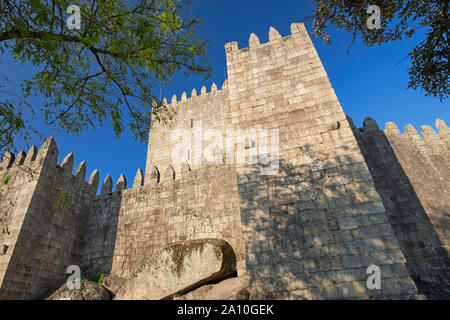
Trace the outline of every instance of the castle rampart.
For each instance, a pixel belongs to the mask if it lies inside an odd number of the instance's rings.
[[[83,269],[89,274],[111,273],[126,277],[130,276],[157,250],[174,242],[202,238],[222,238],[232,245],[235,251],[238,265],[244,265],[244,255],[239,212],[239,203],[235,170],[231,166],[205,165],[195,170],[189,171],[187,167],[174,176],[172,169],[161,176],[161,180],[152,180],[143,186],[137,185],[132,188],[98,196],[94,202],[89,216],[88,227],[85,238]]]
[[[106,273],[129,278],[158,250],[177,241],[219,237],[228,242],[236,253],[238,276],[248,275],[250,293],[254,299],[343,299],[388,298],[447,297],[449,226],[449,129],[442,120],[436,122],[439,133],[427,126],[422,128],[423,140],[413,127],[408,125],[403,136],[391,122],[383,132],[372,119],[366,119],[363,128],[357,129],[343,111],[316,51],[302,23],[293,23],[290,35],[283,37],[273,28],[269,28],[269,42],[262,44],[254,33],[250,35],[248,48],[239,49],[237,41],[225,45],[228,77],[220,90],[213,84],[209,93],[205,87],[172,98],[166,111],[174,117],[165,124],[153,121],[150,131],[146,170],[138,169],[131,187],[123,174],[115,181],[107,174],[98,196],[99,173],[96,169],[85,183],[86,162],[81,162],[73,176],[74,155],[70,154],[57,166],[58,151],[54,139],[48,139],[39,151],[34,146],[28,154],[8,155],[0,165],[2,176],[12,176],[1,191],[18,204],[13,208],[2,198],[1,208],[9,211],[10,235],[0,235],[0,243],[9,246],[0,258],[0,298],[40,298],[64,282],[66,269],[71,264],[80,265],[84,277]],[[373,290],[367,286],[368,268],[375,265],[381,269],[381,289]],[[18,173],[17,164],[31,164],[36,170],[36,180],[26,182],[26,174]],[[64,196],[63,216],[58,214],[58,194]]]
[[[380,195],[386,208],[390,222],[406,258],[409,272],[421,291],[432,297],[438,298],[446,295],[445,291],[450,289],[449,277],[450,267],[448,258],[449,242],[449,219],[448,219],[450,191],[448,164],[450,160],[450,151],[448,141],[448,128],[444,120],[436,120],[436,126],[439,131],[439,136],[429,125],[421,128],[424,140],[413,126],[409,125],[405,126],[405,133],[401,134],[396,125],[392,122],[386,123],[385,130],[380,130],[376,122],[366,117],[363,127],[354,131],[373,177],[377,191]]]
[[[78,167],[75,175],[71,175],[74,164],[74,155],[70,154],[64,159],[60,166],[57,165],[58,151],[54,138],[49,138],[37,152],[37,147],[32,147],[21,167],[10,165],[1,171],[3,177],[10,176],[8,183],[2,186],[3,204],[9,203],[10,207],[2,212],[8,212],[6,223],[10,229],[10,234],[0,234],[0,242],[7,245],[8,249],[5,255],[0,256],[2,268],[0,279],[0,297],[18,299],[40,298],[44,294],[56,289],[67,277],[66,270],[68,266],[79,264],[81,252],[81,242],[86,224],[87,208],[96,192],[98,180],[93,176],[89,182],[85,182],[86,163],[82,162]],[[24,159],[21,151],[17,159]]]

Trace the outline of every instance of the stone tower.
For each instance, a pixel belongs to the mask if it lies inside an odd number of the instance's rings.
[[[417,290],[406,269],[404,257],[351,127],[340,105],[321,62],[302,23],[294,23],[291,27],[291,35],[283,38],[273,27],[269,31],[269,43],[261,44],[255,33],[250,36],[248,48],[240,49],[236,42],[225,44],[228,78],[220,91],[214,84],[209,93],[203,88],[199,96],[194,88],[190,99],[184,92],[179,102],[174,95],[170,105],[177,115],[170,125],[170,135],[166,126],[155,125],[151,131],[147,167],[147,179],[159,168],[170,172],[164,176],[172,178],[172,170],[184,163],[195,171],[197,167],[203,167],[211,178],[225,166],[233,175],[231,188],[233,196],[226,195],[230,204],[239,208],[238,217],[244,248],[234,247],[238,253],[238,272],[250,274],[252,295],[258,298],[327,298],[383,296],[410,296],[416,294]],[[250,163],[251,154],[261,154],[259,129],[275,148],[279,167],[274,174],[261,174],[261,162]],[[368,290],[365,283],[368,265],[380,265],[385,285],[382,293]],[[222,180],[210,179],[207,189],[214,190],[222,185]],[[237,154],[242,149],[244,153],[244,163],[237,161]],[[217,159],[216,149],[225,165],[214,164]],[[178,151],[183,155],[173,161]],[[234,139],[228,139],[230,132],[234,133]],[[209,210],[201,205],[196,210]]]
[[[250,36],[248,48],[240,48],[235,41],[225,44],[228,77],[220,88],[215,84],[171,99],[167,109],[175,117],[166,124],[153,123],[150,133],[146,169],[137,171],[132,188],[127,188],[126,176],[120,176],[113,191],[112,176],[106,175],[100,195],[95,195],[99,171],[94,171],[89,182],[85,182],[86,162],[81,163],[75,175],[71,175],[74,159],[70,154],[59,167],[53,153],[44,150],[58,150],[50,138],[38,152],[34,148],[25,159],[32,158],[42,178],[35,184],[26,183],[23,177],[11,181],[7,188],[20,204],[11,213],[14,229],[10,236],[0,235],[0,243],[9,247],[0,258],[0,298],[39,298],[62,284],[68,264],[80,265],[84,275],[109,273],[128,278],[156,251],[178,241],[220,237],[228,242],[236,254],[237,276],[248,275],[251,295],[256,299],[319,299],[414,298],[421,295],[445,297],[449,286],[445,281],[449,273],[448,246],[449,178],[449,131],[444,121],[438,120],[439,135],[427,126],[424,130],[425,142],[409,128],[403,136],[390,123],[383,132],[370,117],[359,130],[344,113],[303,23],[293,23],[290,36],[283,37],[272,27],[269,31],[269,42],[262,44],[254,33]],[[39,181],[57,185],[68,194],[70,204],[64,217],[55,218],[51,192],[37,187]],[[367,287],[368,272],[375,267],[380,269],[381,288]],[[4,174],[13,167],[8,157],[2,164]],[[439,189],[428,195],[431,185]],[[418,172],[419,167],[427,168],[426,174]],[[77,227],[65,229],[69,222]]]

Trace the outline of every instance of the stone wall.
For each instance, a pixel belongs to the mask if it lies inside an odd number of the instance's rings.
[[[87,219],[86,231],[83,237],[81,261],[81,268],[83,276],[90,278],[102,274],[111,274],[112,264],[116,242],[118,223],[118,217],[120,208],[122,201],[122,194],[119,190],[119,192],[104,194],[95,197],[91,204]]]
[[[86,163],[82,162],[76,171],[76,175],[72,175],[74,160],[73,154],[68,155],[60,166],[57,165],[58,150],[54,138],[49,138],[35,155],[37,148],[33,147],[25,159],[25,166],[30,159],[29,168],[33,171],[32,175],[22,170],[27,167],[14,168],[8,173],[13,177],[8,184],[10,189],[7,193],[2,192],[2,196],[8,197],[15,203],[10,218],[11,235],[1,240],[9,245],[6,259],[2,261],[3,277],[1,278],[0,299],[32,299],[41,298],[58,288],[67,278],[67,267],[71,265],[78,265],[81,257],[81,241],[86,223],[87,208],[96,191],[98,183],[98,173],[93,175],[89,183],[84,181],[86,172]]]
[[[420,137],[418,133],[411,125],[407,125],[402,136],[394,123],[386,123],[386,130],[380,130],[376,122],[367,117],[362,128],[353,128],[375,183],[376,188],[382,199],[387,211],[389,219],[407,261],[407,267],[419,290],[429,298],[450,299],[450,263],[448,255],[449,237],[450,188],[449,166],[450,160],[448,127],[443,120],[437,120],[436,125],[440,131],[438,136],[430,126],[421,127],[425,140]]]
[[[262,176],[258,166],[238,166],[238,180],[242,222],[246,247],[246,267],[250,277],[250,288],[253,298],[295,299],[382,298],[416,295],[417,290],[406,269],[405,260],[358,145],[315,49],[303,25],[299,23],[291,26],[292,35],[282,38],[273,27],[269,32],[269,42],[261,45],[255,34],[250,35],[249,48],[239,49],[236,41],[226,44],[228,75],[229,101],[233,126],[240,129],[260,127],[267,130],[278,129],[280,145],[280,167],[277,174]],[[381,267],[382,284],[380,290],[368,290],[366,270],[371,264]]]
[[[89,228],[85,238],[85,243],[83,268],[88,274],[104,272],[126,277],[130,276],[142,266],[155,251],[177,241],[207,238],[220,238],[226,240],[234,249],[237,261],[238,269],[244,265],[244,257],[237,191],[237,183],[235,169],[231,166],[204,165],[195,170],[190,171],[188,166],[183,166],[183,170],[176,173],[172,171],[162,171],[160,176],[152,177],[143,187],[139,181],[130,189],[116,191],[112,193],[104,191],[94,202],[89,219]]]
[[[367,267],[372,264],[381,266],[385,284],[381,296],[416,294],[417,290],[406,269],[404,257],[387,219],[384,207],[376,190],[354,136],[306,30],[302,24],[292,24],[292,35],[282,38],[273,27],[269,32],[270,43],[261,44],[254,33],[249,39],[250,48],[239,49],[236,41],[226,44],[228,80],[221,92],[202,93],[199,97],[194,90],[189,100],[184,92],[180,103],[174,96],[168,109],[177,111],[174,119],[166,126],[152,126],[147,163],[147,178],[157,179],[161,168],[172,173],[180,163],[188,162],[196,172],[196,160],[202,164],[209,161],[203,152],[199,161],[192,149],[196,138],[202,137],[202,150],[209,147],[210,129],[216,129],[223,138],[229,131],[243,135],[245,139],[235,137],[231,142],[223,140],[217,145],[219,157],[234,164],[229,167],[236,174],[237,190],[229,192],[224,198],[238,198],[238,210],[244,234],[246,265],[240,267],[241,273],[247,270],[251,277],[252,295],[257,298],[320,298],[363,297],[369,294],[365,284]],[[279,149],[280,170],[274,175],[261,175],[261,167],[249,165],[252,149],[258,149],[262,142],[259,137],[252,136],[251,130],[265,131],[270,144]],[[185,161],[174,158],[174,149],[185,146],[191,151]],[[239,150],[244,150],[245,164],[236,162]],[[146,202],[148,212],[152,203],[158,204],[160,200]],[[180,129],[185,135],[179,137],[173,132]],[[118,237],[123,233],[119,217]],[[267,150],[274,160],[275,150]],[[228,158],[229,147],[234,154],[232,158]],[[128,246],[116,250],[134,250]],[[160,238],[168,231],[162,229]],[[214,189],[215,183],[205,189]],[[121,254],[115,253],[120,262]],[[212,161],[217,160],[214,152]]]
[[[214,82],[209,93],[204,85],[199,93],[194,89],[192,90],[191,97],[187,99],[187,93],[183,93],[179,102],[174,94],[168,109],[167,113],[175,116],[166,124],[153,121],[149,137],[149,143],[146,170],[146,183],[150,182],[150,178],[153,166],[157,166],[159,170],[163,170],[170,166],[177,171],[181,170],[181,165],[188,162],[192,170],[200,166],[205,162],[213,159],[205,159],[205,154],[201,150],[209,145],[214,137],[208,136],[208,130],[219,130],[225,134],[226,129],[230,124],[229,120],[228,95],[227,83],[225,82],[220,91]],[[165,99],[163,103],[168,103]]]
[[[36,179],[30,179],[30,174],[34,174],[39,165],[40,159],[36,160],[38,150],[33,146],[26,155],[22,151],[15,157],[10,153],[5,154],[1,166],[0,177],[2,180],[9,179],[7,183],[2,183],[1,188],[1,209],[0,214],[2,219],[1,223],[0,244],[0,295],[4,296],[3,289],[6,285],[4,283],[8,277],[5,277],[8,269],[8,265],[12,257],[22,226],[24,218],[28,210],[31,199],[36,188],[37,183]],[[23,166],[30,170],[29,172],[23,170],[18,166]],[[10,280],[13,275],[9,275]]]

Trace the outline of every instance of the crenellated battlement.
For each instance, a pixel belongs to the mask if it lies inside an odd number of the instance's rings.
[[[74,153],[68,153],[59,165],[56,160],[59,152],[54,138],[50,136],[39,149],[35,146],[31,147],[28,153],[21,151],[16,155],[10,152],[6,152],[0,165],[0,175],[5,175],[20,170],[19,166],[28,166],[33,169],[43,169],[45,163],[46,166],[44,170],[48,171],[53,167],[58,174],[64,176],[73,183],[80,183],[89,185],[92,190],[97,190],[100,182],[100,173],[98,169],[93,170],[86,182],[87,165],[87,161],[80,162],[73,174],[75,161],[75,157]],[[145,178],[143,170],[139,168],[136,173],[132,187],[128,188],[127,177],[122,173],[114,185],[111,174],[106,175],[101,186],[99,196],[103,197],[134,188],[138,188],[144,186]],[[153,167],[150,182],[150,184],[159,184],[187,177],[192,171],[188,161],[179,165],[169,165],[163,168]],[[211,163],[205,161],[195,169],[207,168]],[[36,170],[35,173],[40,173]]]
[[[177,105],[190,99],[199,99],[206,96],[210,96],[215,94],[227,88],[227,80],[225,80],[220,90],[215,83],[212,84],[209,93],[204,85],[201,89],[199,94],[197,94],[197,90],[195,88],[191,90],[191,95],[192,96],[188,97],[186,92],[183,92],[179,101],[176,95],[172,96],[170,105]],[[167,103],[167,99],[165,97],[162,101]]]
[[[395,137],[418,147],[422,148],[428,152],[434,153],[446,150],[450,150],[450,131],[445,121],[437,118],[435,125],[437,131],[428,125],[421,126],[420,131],[422,135],[420,135],[417,129],[410,124],[407,124],[404,129],[404,133],[402,134],[395,123],[391,122],[386,123],[384,130],[385,134],[389,135],[393,138]]]
[[[163,168],[155,166],[152,167],[148,185],[166,184],[175,180],[186,179],[194,172],[192,171],[200,170],[210,167],[213,163],[204,162],[194,170],[191,169],[190,164],[186,162],[177,166],[171,164]],[[134,178],[132,187],[128,188],[127,180],[125,175],[122,173],[114,185],[111,175],[107,175],[102,183],[101,191],[98,197],[103,198],[113,196],[121,192],[126,191],[144,186],[145,177],[142,169],[138,169]],[[98,182],[98,169],[95,173]]]
[[[74,178],[73,181],[81,182],[90,185],[92,189],[97,189],[98,185],[98,170],[93,171],[88,181],[85,180],[87,167],[86,161],[82,161],[77,167],[75,173],[73,174],[75,159],[74,153],[70,153],[62,160],[61,164],[57,164],[57,160],[59,152],[55,141],[53,137],[49,137],[38,150],[34,144],[26,154],[23,150],[18,152],[17,156],[10,152],[6,152],[3,157],[0,167],[0,175],[14,174],[19,172],[32,175],[36,180],[43,170],[49,171],[53,168],[56,170],[60,169],[59,173],[67,178]]]
[[[190,96],[185,92],[181,93],[180,99],[174,94],[169,102],[167,98],[164,98],[162,102],[168,108],[175,111],[181,110],[185,110],[184,108],[188,107],[192,103],[201,104],[204,99],[213,98],[218,94],[222,93],[228,88],[227,83],[227,79],[223,83],[221,88],[219,90],[216,83],[213,83],[210,88],[208,92],[206,86],[202,86],[198,94],[196,87],[192,89]]]
[[[441,119],[436,119],[435,124],[436,130],[428,125],[420,126],[420,133],[412,124],[407,124],[404,128],[404,133],[401,133],[397,125],[393,122],[387,122],[384,129],[382,131],[393,139],[397,139],[400,141],[404,141],[420,147],[424,147],[433,148],[437,151],[450,149],[450,130],[445,121]],[[351,118],[347,117],[351,123],[352,128],[358,132],[362,133],[365,132],[370,132],[376,130],[380,130],[380,128],[374,119],[367,117],[365,119],[362,127],[358,128],[355,127]]]
[[[180,165],[171,164],[164,167],[152,166],[150,175],[149,176],[149,180],[145,185],[164,185],[176,181],[184,180],[192,178],[201,171],[211,171],[212,174],[215,171],[213,162],[204,161],[201,165],[197,166],[193,170],[188,162],[183,163]],[[129,188],[126,176],[122,173],[114,185],[112,176],[108,173],[103,181],[101,187],[101,191],[97,198],[103,198],[115,196],[125,191],[133,191],[137,188],[143,187],[145,179],[144,173],[142,169],[138,169],[134,178],[132,187]],[[95,172],[97,181],[98,181],[98,170]]]
[[[300,38],[304,39],[304,37],[307,33],[306,29],[303,23],[299,22],[291,24],[291,34],[284,37],[282,37],[278,30],[271,26],[268,31],[269,41],[265,43],[261,43],[259,37],[255,33],[251,33],[249,39],[248,43],[248,47],[240,48],[238,42],[234,41],[226,43],[225,48],[227,55],[233,55],[239,53],[246,53],[250,50],[258,49],[273,45],[279,44],[281,41],[285,41],[293,39],[298,40],[296,39]]]
[[[5,152],[2,157],[2,160],[0,164],[0,172],[11,170],[14,170],[18,168],[18,166],[28,166],[32,165],[37,164],[36,159],[39,151],[37,147],[33,145],[26,154],[22,149],[16,156],[10,152]]]
[[[162,105],[166,107],[161,112],[162,117],[168,119],[173,119],[168,123],[173,123],[174,117],[178,114],[194,113],[203,112],[209,112],[206,110],[200,111],[198,107],[205,106],[210,106],[212,102],[221,102],[226,100],[228,85],[227,86],[228,81],[225,79],[220,89],[218,87],[216,83],[212,83],[209,92],[206,86],[202,86],[199,92],[196,88],[192,89],[190,96],[184,91],[179,98],[174,94],[169,102],[167,98],[162,99]],[[152,128],[158,127],[161,123],[158,121],[152,120]],[[221,108],[226,107],[221,104]]]
[[[361,151],[373,178],[376,189],[382,200],[391,224],[407,261],[412,263],[407,266],[413,280],[427,278],[429,282],[436,283],[436,288],[448,286],[442,279],[447,278],[445,268],[429,268],[436,261],[443,261],[447,259],[448,245],[448,219],[450,192],[450,179],[448,167],[450,160],[449,129],[444,120],[437,119],[435,123],[436,130],[429,125],[421,126],[420,131],[410,124],[406,125],[402,133],[394,122],[386,122],[384,129],[380,129],[376,121],[367,116],[361,128],[356,128],[351,120],[349,120]],[[418,287],[421,293],[429,293],[430,288],[423,287],[419,280]],[[440,245],[441,251],[429,249]],[[415,261],[423,261],[417,265]]]
[[[427,125],[421,126],[421,132],[425,140],[431,141],[431,140],[439,138],[445,138],[450,132],[450,130],[445,121],[438,118],[435,123],[437,133],[431,126]],[[397,126],[394,122],[386,122],[384,131],[389,133],[401,135],[409,138],[414,140],[418,136],[423,140],[420,136],[417,130],[411,124],[407,124],[404,129],[404,133],[401,134]]]
[[[144,175],[143,170],[139,168],[137,171],[131,188],[128,188],[128,183],[125,174],[121,174],[115,184],[113,184],[113,177],[108,173],[102,183],[101,188],[100,194],[97,196],[101,198],[108,197],[118,194],[124,191],[142,187],[144,184]],[[93,174],[94,177],[91,176],[90,180],[96,180],[98,185],[99,176],[98,169]]]

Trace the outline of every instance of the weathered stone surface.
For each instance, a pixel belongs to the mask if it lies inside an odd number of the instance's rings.
[[[15,156],[13,153],[9,152],[5,152],[2,157],[2,161],[0,165],[1,165],[1,169],[6,169],[11,167],[14,162],[15,158]]]
[[[80,180],[84,181],[86,174],[87,164],[86,166],[86,161],[82,161],[78,166],[76,170],[75,176]]]
[[[65,284],[45,300],[111,300],[111,296],[107,289],[106,289],[101,285],[97,283],[87,280],[81,280],[81,289],[76,289],[70,290],[67,286],[67,284]]]
[[[26,157],[26,154],[22,149],[18,154],[15,159],[15,164],[21,166],[19,165],[23,165],[24,162]]]
[[[363,123],[363,127],[362,129],[366,131],[379,130],[379,128],[375,120],[369,117],[366,117]]]
[[[260,45],[260,41],[257,35],[253,33],[250,35],[249,42],[249,47],[255,47],[259,45]]]
[[[111,175],[107,174],[107,175],[104,180],[102,186],[101,191],[101,195],[106,195],[112,192],[113,184]]]
[[[368,167],[374,178],[374,185],[385,206],[388,220],[393,229],[398,245],[404,254],[408,271],[419,291],[430,299],[450,299],[450,283],[448,276],[450,269],[448,257],[450,239],[448,231],[450,223],[447,218],[450,207],[449,196],[450,185],[447,165],[450,161],[449,153],[445,146],[445,136],[439,136],[429,127],[422,128],[423,140],[412,125],[405,126],[405,134],[401,135],[395,123],[386,123],[384,131],[379,130],[376,124],[372,124],[372,130],[367,130],[367,125],[360,129],[355,130],[356,137]],[[387,249],[392,248],[391,241],[378,235]],[[374,222],[381,223],[376,215],[371,217]],[[438,123],[443,131],[442,123]]]
[[[122,191],[126,189],[127,187],[127,182],[126,178],[124,174],[122,174],[119,178],[117,182],[116,183],[116,191]]]
[[[97,190],[97,189],[99,182],[99,170],[97,169],[91,173],[89,180],[89,184],[92,185],[93,189]]]
[[[341,230],[347,230],[356,229],[358,228],[358,224],[356,218],[346,217],[345,218],[339,219],[339,223]]]
[[[126,283],[126,279],[122,277],[115,275],[109,275],[104,278],[103,283],[102,285],[107,289],[115,296],[122,286]]]
[[[60,286],[67,278],[67,267],[74,264],[80,264],[81,259],[83,238],[87,221],[88,209],[95,197],[96,189],[83,179],[72,174],[71,156],[67,158],[63,168],[58,165],[58,150],[55,140],[49,137],[37,152],[37,147],[32,147],[24,162],[25,169],[17,166],[12,166],[1,173],[0,177],[10,176],[8,183],[2,185],[1,192],[5,200],[0,202],[1,212],[5,213],[0,224],[0,245],[5,244],[8,248],[4,255],[0,255],[0,299],[40,299],[50,291]],[[1,232],[6,225],[9,232]]]
[[[144,185],[144,177],[142,169],[139,168],[136,173],[133,183],[133,187],[140,187]]]
[[[151,169],[151,175],[149,177],[149,181],[152,183],[159,183],[160,181],[160,174],[158,168],[155,166],[154,165]]]
[[[187,293],[187,294],[179,296],[177,295],[172,296],[174,297],[169,297],[169,299],[178,300],[205,300],[205,296],[209,293],[214,286],[214,285],[210,284],[212,285],[205,285]]]
[[[280,34],[275,28],[271,27],[270,26],[269,33],[269,41],[272,41],[277,39],[281,39],[281,35]]]
[[[35,160],[38,152],[38,149],[34,144],[30,149],[27,154],[26,159],[25,161],[29,163]]]
[[[68,172],[68,173],[72,173],[72,172],[74,165],[74,153],[69,153],[63,160],[61,165],[62,169]]]
[[[129,280],[124,285],[117,293],[115,300],[151,300],[162,299],[169,296],[212,281],[216,281],[228,276],[235,272],[236,264],[235,256],[233,250],[229,244],[222,240],[218,239],[203,239],[177,243],[163,249],[157,253]]]
[[[203,286],[186,294],[182,296],[177,296],[173,298],[176,300],[249,300],[250,296],[248,289],[248,279],[245,277],[234,277],[222,281],[216,284],[208,285]]]

